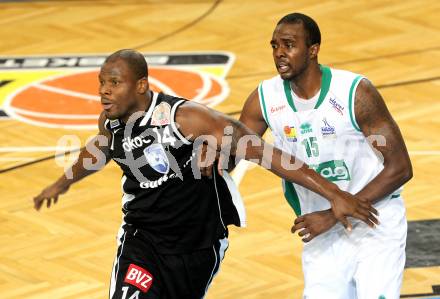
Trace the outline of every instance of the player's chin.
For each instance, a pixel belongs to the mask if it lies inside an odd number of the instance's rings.
[[[119,118],[118,114],[111,110],[103,110],[105,115],[107,119],[112,120],[118,119]]]
[[[288,71],[290,72],[278,72],[280,76],[283,80],[290,80],[294,77],[293,76],[292,72]]]

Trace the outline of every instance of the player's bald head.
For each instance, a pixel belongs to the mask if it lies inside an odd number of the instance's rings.
[[[104,63],[113,62],[120,60],[124,61],[129,67],[136,80],[140,79],[144,77],[148,77],[148,68],[147,63],[144,56],[139,52],[135,50],[129,49],[123,49],[115,52],[106,58]]]

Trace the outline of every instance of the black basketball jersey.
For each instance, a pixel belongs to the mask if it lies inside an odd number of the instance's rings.
[[[174,121],[177,108],[187,100],[159,93],[153,93],[152,100],[147,111],[134,113],[125,125],[121,120],[107,120],[105,126],[112,134],[110,153],[111,157],[123,170],[122,183],[122,210],[124,214],[124,222],[135,229],[153,244],[160,253],[181,253],[212,246],[217,239],[225,234],[226,226],[232,223],[242,227],[244,211],[236,201],[235,194],[231,193],[231,183],[217,175],[212,179],[205,177],[195,178],[191,167],[197,159],[193,143],[182,135]]]

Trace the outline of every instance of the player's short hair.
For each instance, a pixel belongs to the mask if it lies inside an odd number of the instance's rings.
[[[136,80],[140,79],[144,77],[148,77],[148,68],[147,63],[144,56],[139,52],[135,50],[129,49],[123,49],[115,52],[106,58],[105,63],[115,61],[121,59],[127,63],[129,67],[136,79]]]
[[[310,46],[314,44],[321,44],[321,35],[320,30],[316,22],[310,17],[306,15],[299,13],[292,13],[285,16],[278,21],[277,25],[286,23],[291,24],[298,24],[302,23],[307,36],[306,37],[306,46]]]

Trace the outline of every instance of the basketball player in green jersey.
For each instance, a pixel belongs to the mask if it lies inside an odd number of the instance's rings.
[[[347,192],[354,194],[362,201],[373,204],[379,212],[380,225],[373,229],[360,222],[355,222],[351,233],[346,232],[334,216],[328,203],[321,196],[294,183],[284,180],[283,185],[286,198],[298,216],[291,232],[299,232],[305,243],[303,254],[303,265],[305,282],[304,299],[342,299],[399,298],[403,270],[405,262],[406,226],[405,210],[401,194],[402,185],[412,178],[412,167],[404,141],[397,125],[387,108],[383,99],[371,82],[362,76],[350,72],[333,69],[318,63],[321,37],[317,23],[309,17],[299,13],[292,13],[282,18],[276,26],[270,43],[278,76],[264,81],[251,93],[244,105],[240,121],[261,136],[270,128],[274,136],[276,146],[300,158],[312,168]]]

